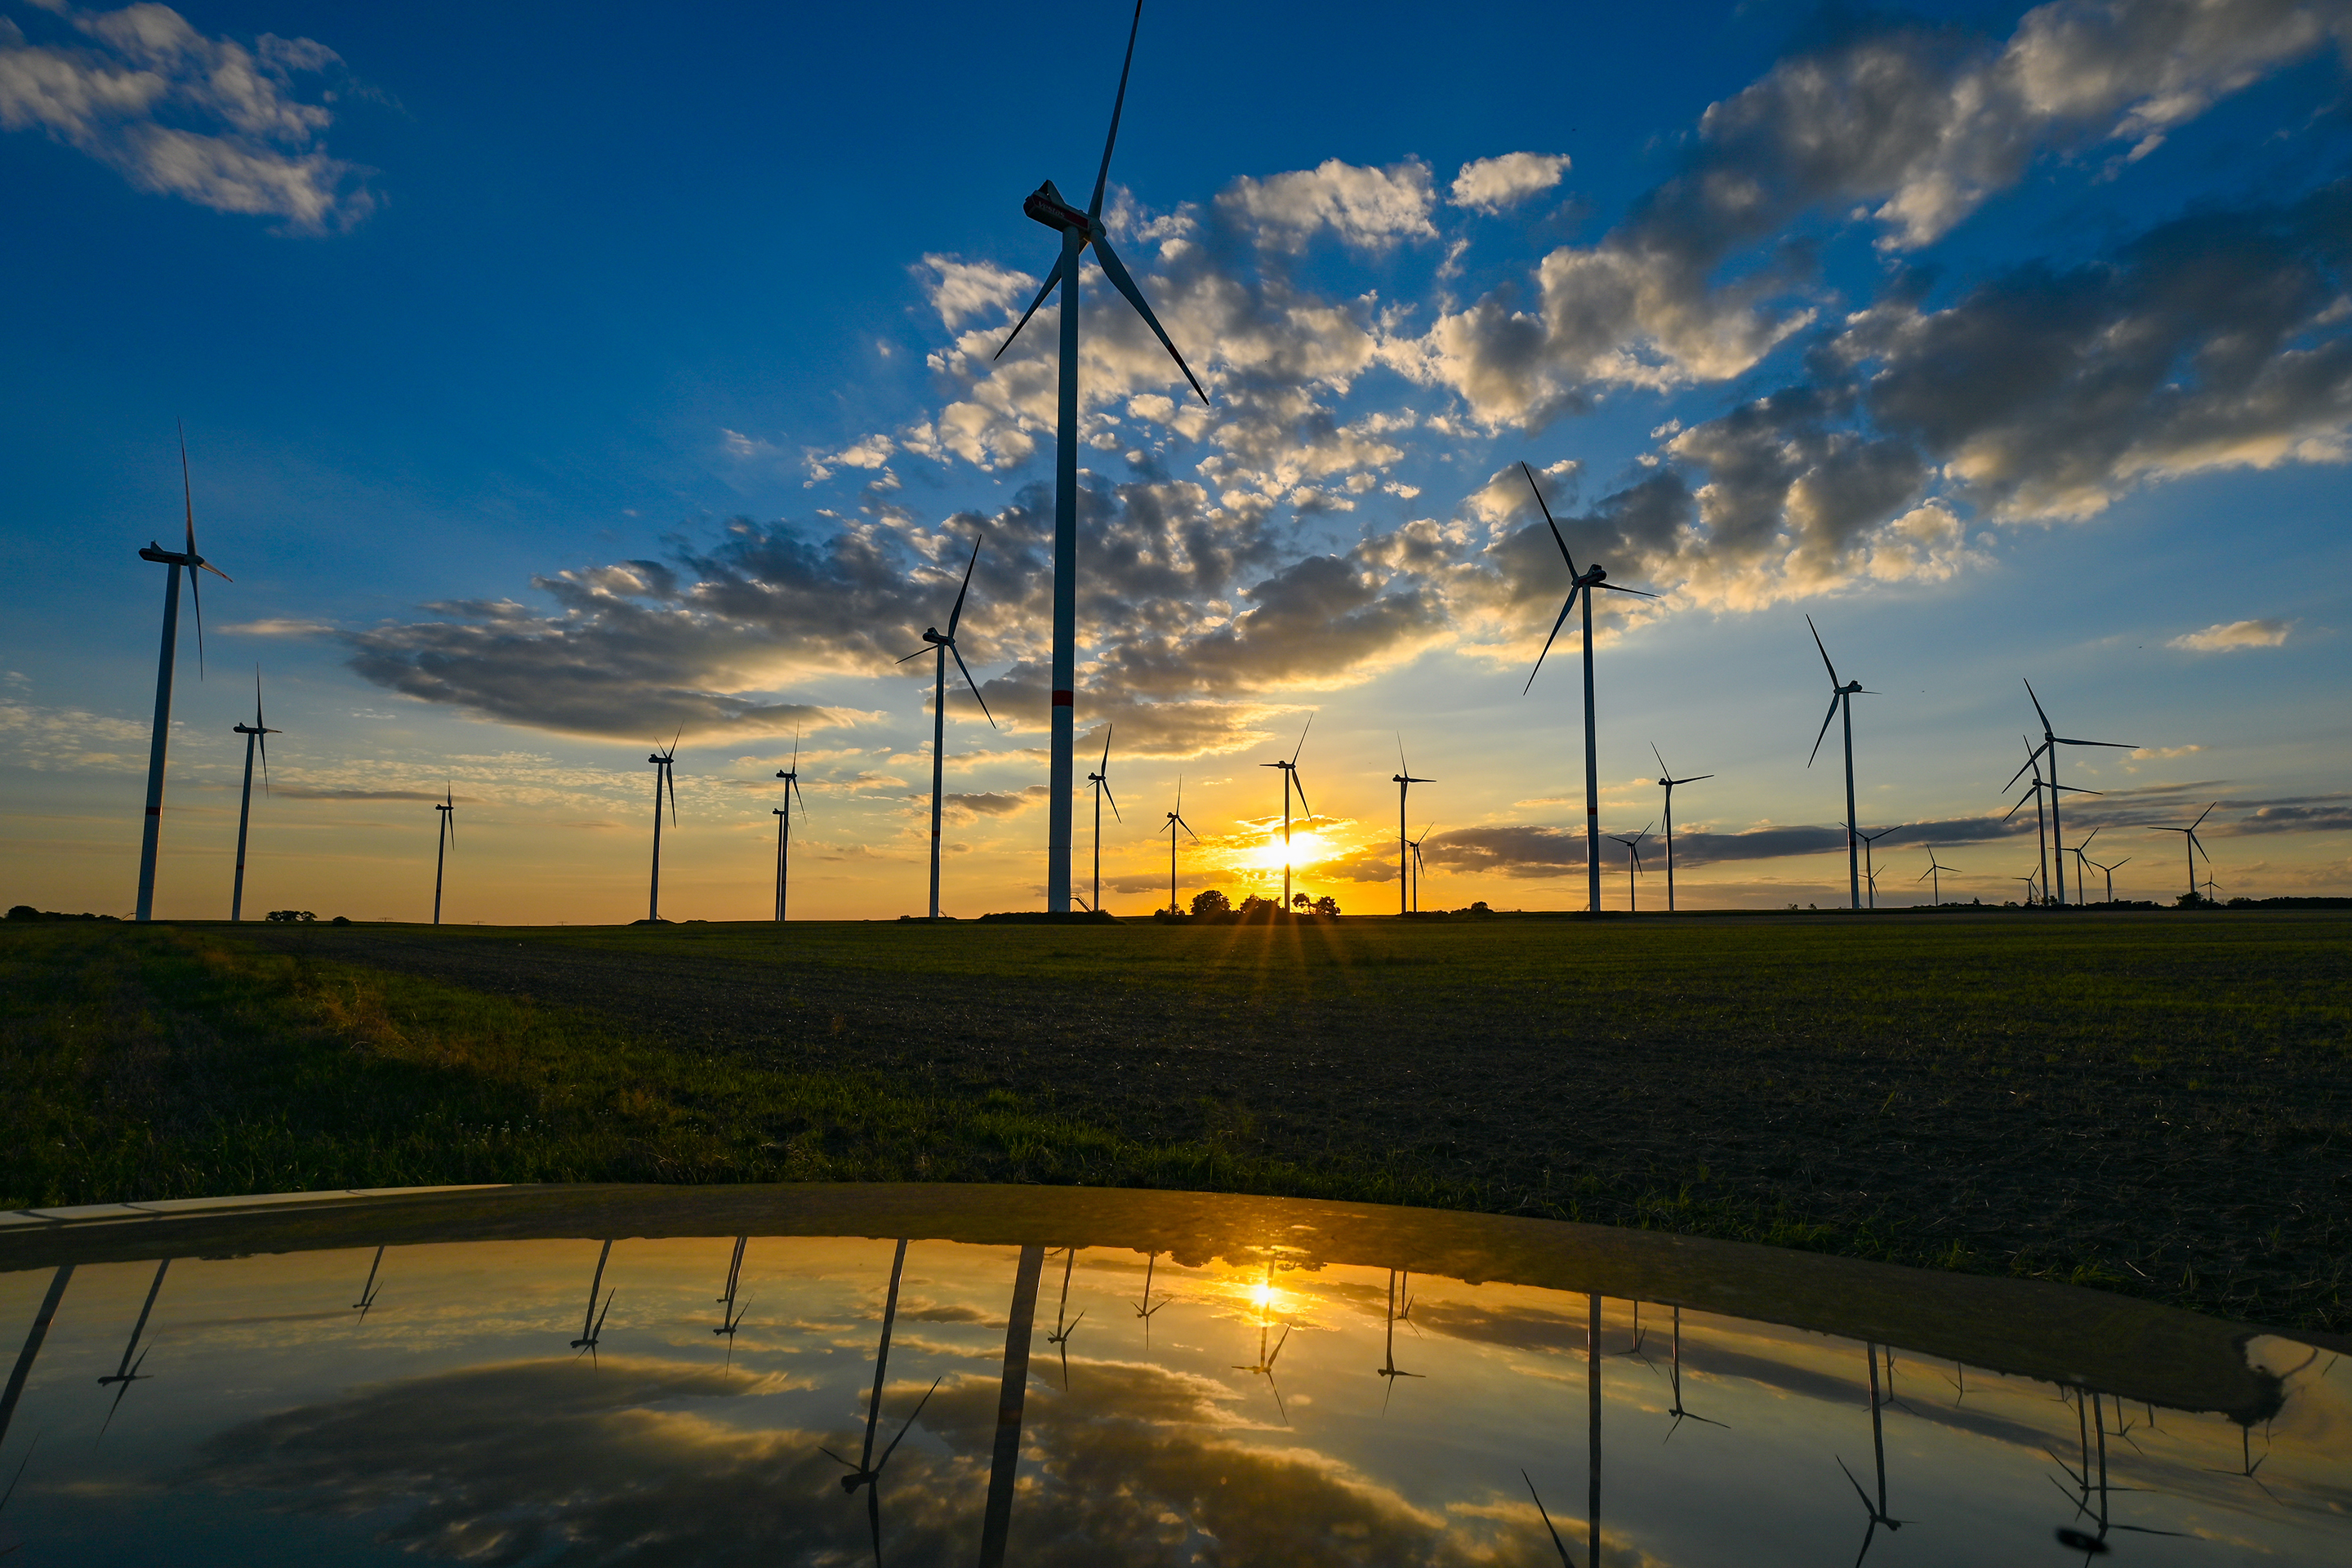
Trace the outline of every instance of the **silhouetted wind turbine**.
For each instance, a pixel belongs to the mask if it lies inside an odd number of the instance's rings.
[[[1417,914],[1419,886],[1425,869],[1423,845],[1433,831],[1434,824],[1425,826],[1423,836],[1407,840],[1411,852],[1412,873],[1411,911]]]
[[[1178,900],[1178,878],[1177,853],[1179,830],[1198,839],[1197,835],[1181,815],[1181,779],[1180,774],[1176,808],[1165,814],[1165,828],[1171,838],[1171,886],[1170,914],[1174,915],[1181,912]]]
[[[1838,1463],[1865,1507],[1869,1521],[1856,1561],[1857,1568],[1866,1554],[1876,1530],[1882,1523],[1893,1533],[1908,1521],[1896,1519],[1887,1512],[1885,1469],[1877,1363],[1877,1346],[1866,1342],[1865,1350],[1876,1477],[1877,1495],[1875,1504],[1840,1457]]]
[[[152,919],[153,889],[157,864],[176,642],[181,573],[186,568],[197,629],[201,679],[204,670],[199,572],[209,571],[225,581],[232,581],[198,552],[194,531],[192,490],[183,429],[180,438],[186,519],[185,547],[182,552],[167,552],[155,542],[137,552],[142,559],[168,565],[168,572],[146,795],[135,920],[143,922]]]
[[[1675,862],[1674,858],[1674,821],[1672,812],[1673,790],[1679,785],[1712,778],[1717,775],[1696,775],[1685,778],[1675,779],[1654,742],[1654,757],[1660,762],[1661,775],[1657,782],[1665,793],[1664,817],[1665,860],[1670,913],[1675,909]]]
[[[1929,845],[1930,867],[1917,879],[1931,879],[1932,896],[1937,908],[1941,906],[1940,890],[1940,874],[1947,873],[1958,874],[1958,868],[1942,866],[1935,853],[1933,847]]]
[[[2189,875],[2189,892],[2193,899],[2198,890],[2196,862],[2198,857],[2203,856],[2210,864],[2210,855],[2204,850],[2196,830],[2218,805],[2216,801],[2204,809],[2193,822],[2186,826],[2160,826],[2151,830],[2181,832],[2185,839],[2185,851]]]
[[[2037,901],[2036,894],[2037,879],[2032,873],[2021,877],[2012,876],[2008,879],[2017,879],[2025,884],[2024,901],[2029,907]]]
[[[1864,833],[1849,825],[1850,838],[1858,837],[1863,843],[1864,857],[1864,878],[1869,889],[1868,907],[1874,910],[1875,877],[1874,867],[1874,842],[1902,829],[1900,826],[1880,830],[1877,834]]]
[[[1391,781],[1398,784],[1400,796],[1400,914],[1410,912],[1410,868],[1407,861],[1413,848],[1407,831],[1407,798],[1410,785],[1414,783],[1437,781],[1411,775],[1400,733],[1398,737],[1400,754],[1400,771]]]
[[[247,736],[245,766],[232,897],[232,922],[241,921],[241,904],[246,865],[250,802],[250,788],[253,776],[256,742],[259,743],[266,795],[268,791],[265,735],[283,732],[267,726],[263,717],[259,669],[256,668],[256,716],[252,727],[240,723],[232,727],[234,732]]]
[[[454,802],[453,784],[445,783],[445,802],[433,806],[436,813],[436,867],[433,924],[440,924],[442,905],[446,848],[454,839]],[[656,821],[656,842],[658,836],[658,816]]]
[[[775,777],[785,782],[784,806],[771,809],[780,819],[776,869],[775,916],[776,922],[783,922],[787,916],[788,870],[787,847],[792,804],[797,799],[801,806],[805,825],[805,798],[801,794],[797,772],[797,759],[800,739],[796,733],[792,766],[785,770],[779,770]]]
[[[140,1372],[148,1352],[138,1348],[162,1287],[171,1259],[160,1261],[144,1302],[135,1321],[116,1372],[97,1379],[100,1387],[115,1386],[116,1394],[102,1425],[100,1437],[103,1436],[131,1384],[150,1375]]]
[[[2055,1532],[2059,1544],[2085,1552],[2084,1562],[2111,1551],[2105,1538],[2113,1531],[2179,1538],[2185,1533],[2110,1522],[2110,1496],[2111,1489],[2108,1480],[2104,1418],[2098,1408],[2099,1395],[2077,1390],[2074,1397],[2084,1458],[2079,1472],[2052,1453],[2050,1457],[2075,1481],[2078,1490],[2074,1497],[2076,1519],[2088,1518],[2096,1527],[2095,1535],[2063,1526]],[[2094,1430],[2097,1433],[2095,1472],[2093,1468],[2091,1436]],[[2099,1500],[2095,1510],[2090,1506],[2094,1492]],[[2087,1423],[2084,1407],[2086,1401],[2089,1406]],[[2066,1496],[2066,1488],[2058,1488]]]
[[[712,1331],[715,1336],[723,1336],[728,1342],[728,1363],[731,1368],[731,1352],[733,1340],[743,1321],[737,1305],[741,1269],[748,1244],[748,1236],[738,1236],[734,1241],[723,1294],[715,1300],[722,1306],[722,1323]],[[748,1310],[748,1300],[742,1304]]]
[[[2112,880],[2113,872],[2129,862],[2131,857],[2126,857],[2114,863],[2087,862],[2093,867],[2102,870],[2105,879],[2106,903],[2111,906],[2116,902]]]
[[[352,1309],[361,1314],[360,1321],[363,1323],[365,1315],[373,1308],[381,1289],[377,1279],[385,1247],[380,1245],[375,1251],[367,1277],[363,1284],[361,1300],[352,1304]]]
[[[1298,777],[1297,760],[1314,718],[1311,713],[1291,759],[1259,764],[1263,767],[1277,769],[1283,773],[1283,823],[1285,849],[1283,910],[1286,912],[1291,909],[1292,870],[1290,849],[1292,834],[1291,796],[1296,792],[1300,808],[1310,823],[1314,817]]]
[[[1256,1363],[1248,1365],[1234,1363],[1234,1369],[1266,1377],[1269,1388],[1276,1401],[1278,1412],[1287,1425],[1286,1410],[1274,1379],[1274,1367],[1290,1332],[1290,1325],[1286,1323],[1284,1336],[1268,1350],[1271,1310],[1271,1292],[1274,1267],[1270,1261],[1267,1266],[1267,1299],[1261,1302],[1260,1349]]]
[[[2058,737],[2054,735],[2049,721],[2031,686],[2030,680],[2025,680],[2031,699],[2041,721],[2043,739],[2042,745],[2033,751],[2034,756],[2046,752],[2051,764],[2048,782],[2052,791],[2050,806],[2052,842],[2059,856],[2054,901],[2063,907],[2066,902],[2063,859],[2065,851],[2058,799],[2058,746],[2093,746],[2120,749],[2137,749],[2137,742],[2112,742]]]
[[[1550,513],[1529,466],[1523,460],[1521,466],[1572,580],[1570,589],[1522,693],[1528,691],[1560,628],[1581,596],[1583,603],[1584,739],[1587,805],[1587,853],[1590,913],[1600,913],[1601,901],[1598,815],[1597,746],[1593,671],[1592,590],[1601,588],[1635,596],[1655,598],[1661,595],[1606,582],[1607,571],[1597,563],[1580,573]]]
[[[879,1405],[885,1384],[888,1353],[908,1240],[898,1239],[887,1294],[861,1457],[856,1465],[826,1447],[819,1450],[848,1469],[839,1480],[844,1492],[853,1494],[861,1487],[867,1489],[867,1510],[873,1552],[877,1566],[881,1561],[880,1514],[877,1486],[886,1465],[942,1379],[937,1379],[877,1458],[874,1456]]]
[[[1168,1303],[1165,1300],[1154,1305],[1150,1300],[1153,1274],[1156,1264],[1156,1251],[1147,1258],[1147,1273],[1143,1300],[1133,1306],[1137,1316],[1143,1321],[1145,1331],[1145,1342],[1148,1349],[1151,1318]]]
[[[1384,1363],[1375,1373],[1385,1381],[1382,1406],[1384,1415],[1396,1379],[1403,1377],[1423,1377],[1426,1375],[1402,1371],[1395,1366],[1393,1359],[1393,1330],[1398,1318],[1398,1271],[1391,1268],[1389,1275],[1384,1343]]]
[[[1081,256],[1091,246],[1107,278],[1141,316],[1204,403],[1208,397],[1112,247],[1100,215],[1139,26],[1141,0],[1138,2],[1094,195],[1084,213],[1066,205],[1051,181],[1045,182],[1023,205],[1026,216],[1060,233],[1062,256],[996,356],[1000,357],[1049,296],[1061,288],[1056,448],[1047,908],[1052,912],[1067,912],[1071,889],[1071,797],[1074,771],[1079,385],[1079,286]]]
[[[1612,840],[1625,847],[1628,850],[1629,900],[1629,912],[1637,912],[1637,879],[1640,867],[1638,845],[1649,834],[1650,826],[1646,826],[1632,837],[1611,836]]]
[[[603,1311],[598,1310],[597,1300],[603,1275],[614,1244],[610,1239],[604,1241],[589,1293],[582,1336],[570,1342],[575,1352],[585,1351],[592,1353],[592,1362],[601,1339],[601,1331],[617,1289],[605,1294]]]
[[[1064,1321],[1076,1248],[1073,1247],[1066,1248],[1066,1270],[1057,1307],[1055,1329],[1047,1334],[1047,1343],[1058,1348],[1066,1389],[1069,1386],[1066,1342],[1086,1314],[1083,1308],[1077,1320]]]
[[[2088,903],[2085,889],[2087,857],[2084,852],[2089,843],[2095,840],[2097,833],[2103,830],[2103,824],[2075,845],[2068,847],[2064,852],[2073,856],[2076,862],[2077,873],[2075,885],[2078,903]]]
[[[649,891],[649,920],[658,921],[658,899],[663,802],[665,788],[667,792],[671,823],[674,828],[677,821],[674,779],[674,763],[678,738],[682,737],[682,724],[669,749],[655,751],[646,760],[656,768],[656,782],[651,877]]]
[[[943,797],[944,673],[947,658],[951,654],[992,729],[996,728],[977,684],[961,658],[955,637],[982,538],[976,532],[971,554],[944,634],[928,626],[921,636],[935,657],[933,769],[934,782],[931,818],[929,920],[940,920],[940,885]],[[924,649],[919,649],[897,661],[902,664],[920,656]]]
[[[1671,1405],[1666,1413],[1673,1418],[1665,1442],[1669,1441],[1685,1418],[1727,1429],[1727,1424],[1696,1415],[1684,1408],[1680,1352],[1679,1305],[1673,1308],[1673,1334],[1670,1375]]]
[[[1863,907],[1858,845],[1853,825],[1856,819],[1851,721],[1851,697],[1862,694],[1876,694],[1863,688],[1858,680],[1842,682],[1808,614],[1808,624],[1832,682],[1832,700],[1807,765],[1811,767],[1831,721],[1843,714],[1846,789],[1848,812],[1844,820],[1849,829],[1849,865],[1852,907],[1858,910]]]
[[[1093,899],[1089,908],[1097,912],[1103,908],[1100,897],[1100,813],[1105,798],[1109,799],[1116,821],[1123,822],[1110,791],[1108,777],[1108,765],[1113,726],[1107,726],[1103,756],[1097,771],[1088,773],[1087,781],[1094,793],[1093,870]]]

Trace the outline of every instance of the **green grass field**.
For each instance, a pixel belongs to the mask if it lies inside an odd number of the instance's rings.
[[[0,931],[0,1201],[11,1206],[320,1186],[496,1180],[1009,1180],[1243,1190],[1527,1213],[1671,1229],[1954,1268],[2066,1279],[2263,1322],[2352,1329],[2352,916],[2315,913],[2005,913],[1969,916],[1533,919],[1261,927],[803,924],[650,929],[21,925]]]

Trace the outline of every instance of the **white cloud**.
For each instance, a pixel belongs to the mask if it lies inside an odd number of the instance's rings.
[[[1517,152],[1464,163],[1451,186],[1450,198],[1454,205],[1493,214],[1558,184],[1571,163],[1568,155]]]
[[[2216,624],[2202,630],[2171,638],[2167,646],[2193,652],[2228,652],[2257,647],[2281,647],[2288,638],[2293,623],[2284,620],[2266,618]]]
[[[1402,238],[1433,238],[1437,233],[1429,216],[1435,202],[1428,166],[1413,159],[1385,169],[1350,165],[1331,158],[1313,170],[1279,174],[1260,181],[1244,176],[1218,198],[1221,205],[1255,223],[1262,244],[1296,248],[1326,226],[1344,242],[1358,248],[1380,250]]]
[[[339,55],[312,40],[261,35],[252,47],[200,34],[169,6],[144,3],[105,13],[45,0],[41,5],[89,41],[31,43],[14,22],[0,32],[0,130],[36,130],[113,168],[140,191],[179,197],[216,210],[278,217],[281,232],[315,234],[351,226],[372,212],[376,200],[364,184],[366,171],[331,157],[317,139],[331,123],[331,110],[294,96],[293,75],[319,73],[341,63]]]

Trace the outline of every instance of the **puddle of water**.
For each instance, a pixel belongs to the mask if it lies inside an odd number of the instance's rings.
[[[2255,1339],[2246,1355],[2283,1384],[2275,1415],[2252,1426],[1850,1340],[1665,1304],[1326,1263],[1177,1261],[1167,1252],[760,1236],[449,1242],[231,1258],[104,1262],[0,1274],[0,1364],[16,1368],[0,1448],[0,1554],[19,1564],[144,1563],[852,1563],[907,1564],[1841,1563],[2131,1563],[2341,1564],[2352,1555],[2352,1367],[2286,1337]]]

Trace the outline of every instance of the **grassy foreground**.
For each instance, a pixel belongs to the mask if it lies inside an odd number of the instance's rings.
[[[1288,928],[793,926],[597,930],[10,927],[0,949],[0,1202],[12,1205],[324,1186],[492,1180],[1007,1180],[1242,1190],[1551,1215],[2102,1286],[2240,1318],[2342,1331],[2352,1323],[2352,919],[2315,915],[2009,915],[1978,919],[1377,921]]]

